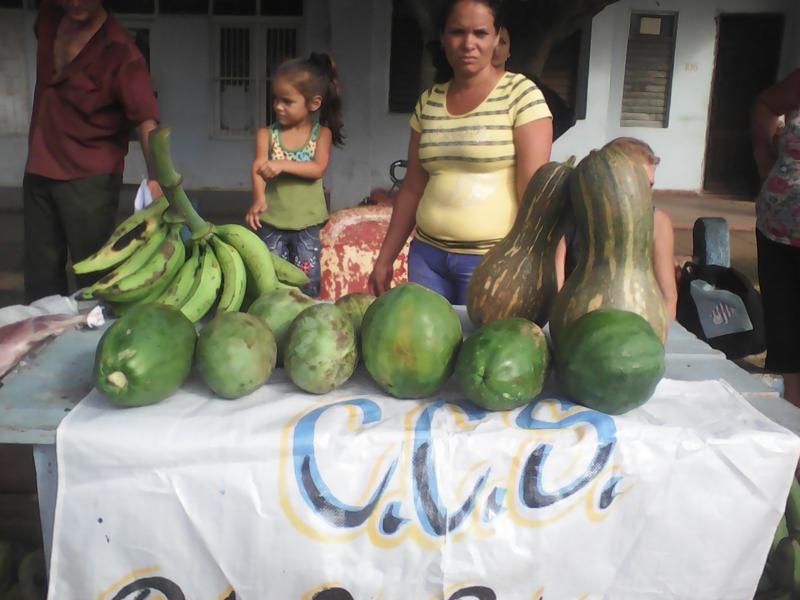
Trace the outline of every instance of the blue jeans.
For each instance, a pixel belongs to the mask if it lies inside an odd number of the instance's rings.
[[[444,296],[451,304],[462,305],[466,304],[466,289],[472,274],[483,255],[464,254],[448,252],[425,243],[417,239],[412,239],[407,261],[408,267],[409,281],[420,284]]]
[[[320,232],[321,226],[317,225],[308,227],[302,230],[283,230],[264,224],[258,233],[271,252],[292,263],[304,271],[311,282],[299,289],[313,298],[320,294]]]

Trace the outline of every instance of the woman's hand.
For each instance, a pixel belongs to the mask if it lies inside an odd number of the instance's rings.
[[[379,258],[375,264],[372,272],[369,277],[368,284],[369,289],[376,297],[381,295],[390,289],[391,283],[393,276],[393,268],[391,264],[387,264]]]
[[[259,218],[260,214],[267,210],[267,205],[265,200],[254,200],[247,212],[245,216],[245,220],[248,226],[255,231],[261,228],[262,224]]]
[[[271,160],[267,160],[258,167],[256,171],[264,180],[275,177],[285,170],[283,168],[282,161]]]

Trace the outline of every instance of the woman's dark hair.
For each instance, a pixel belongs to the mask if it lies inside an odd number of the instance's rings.
[[[440,34],[444,33],[446,23],[455,5],[465,0],[442,0],[436,13],[435,22],[436,32]],[[496,31],[499,31],[500,27],[506,23],[502,23],[502,0],[468,0],[486,5],[493,14],[494,18],[494,26]]]
[[[443,83],[453,78],[453,69],[447,60],[439,39],[428,41],[427,46],[435,70],[434,81],[438,83]],[[436,32],[440,35],[444,33],[447,20],[456,4],[465,0],[441,0],[435,15],[434,22]],[[502,0],[467,0],[484,4],[493,13],[495,30],[499,32],[501,26],[505,25],[502,7]]]
[[[342,146],[344,142],[342,115],[341,87],[334,61],[327,53],[312,53],[308,59],[298,58],[284,62],[275,70],[274,78],[286,78],[304,97],[309,102],[316,96],[320,96],[322,100],[319,119],[319,123],[331,129],[333,145]]]

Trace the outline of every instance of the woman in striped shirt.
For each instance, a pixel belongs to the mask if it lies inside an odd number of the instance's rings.
[[[391,222],[370,278],[371,291],[379,295],[390,286],[393,262],[416,224],[416,230],[408,258],[409,279],[439,292],[453,304],[464,304],[467,284],[475,266],[484,253],[507,234],[514,222],[523,190],[537,168],[549,160],[552,137],[551,114],[539,89],[523,75],[503,72],[492,67],[492,54],[499,41],[498,1],[456,0],[447,3],[439,21],[440,41],[452,73],[448,80],[434,85],[420,96],[410,121],[411,129],[406,177],[395,199]]]

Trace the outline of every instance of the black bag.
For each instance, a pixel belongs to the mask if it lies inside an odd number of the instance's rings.
[[[760,295],[748,278],[734,268],[710,264],[705,265],[688,262],[684,265],[678,289],[677,321],[691,332],[714,348],[723,352],[729,360],[763,352],[766,348],[763,308]]]

